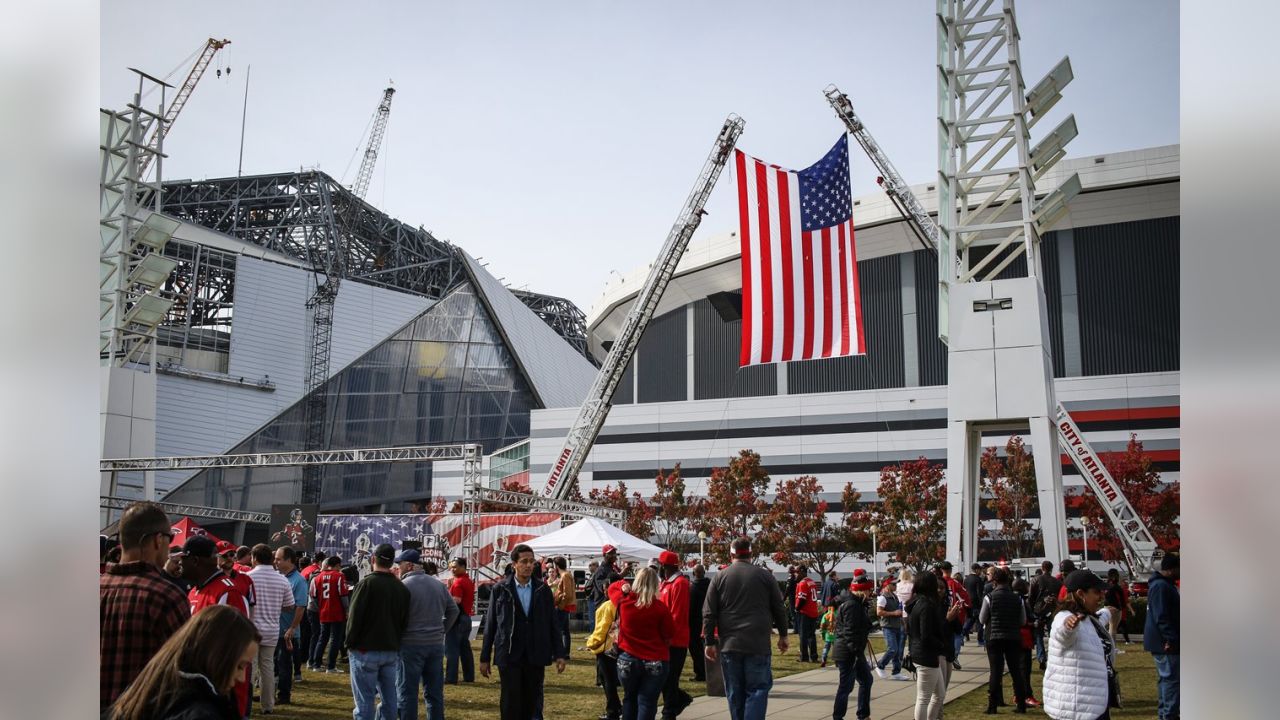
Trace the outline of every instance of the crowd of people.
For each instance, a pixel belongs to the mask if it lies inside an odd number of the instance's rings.
[[[870,718],[874,678],[916,683],[916,720],[939,719],[962,647],[975,636],[988,657],[987,714],[1006,706],[1004,676],[1011,678],[1015,714],[1037,707],[1056,720],[1097,720],[1123,703],[1115,661],[1120,633],[1128,644],[1133,602],[1115,570],[1105,580],[1064,560],[1057,574],[1048,560],[1029,583],[1005,567],[977,565],[959,578],[948,561],[917,575],[904,567],[879,585],[859,569],[843,584],[833,571],[816,581],[804,565],[791,567],[784,585],[757,561],[749,537],[731,542],[732,559],[710,578],[701,564],[686,575],[680,555],[668,549],[644,566],[619,566],[617,549],[607,544],[586,574],[583,597],[564,558],[538,558],[527,544],[512,548],[506,575],[492,585],[482,622],[479,674],[499,673],[499,716],[504,720],[543,720],[546,668],[564,673],[572,646],[569,620],[582,599],[589,632],[582,650],[593,654],[604,706],[599,720],[675,720],[693,700],[681,684],[687,663],[694,682],[706,681],[708,660],[720,669],[731,719],[764,719],[772,682],[772,644],[784,654],[797,634],[800,662],[837,668],[831,717],[844,720],[856,685],[854,717]],[[173,553],[170,521],[155,503],[134,503],[121,516],[116,556],[105,558],[101,581],[101,706],[104,718],[125,720],[247,718],[293,702],[294,689],[305,673],[349,673],[354,718],[417,718],[420,691],[430,720],[445,718],[444,685],[476,682],[472,646],[476,591],[463,558],[450,562],[450,583],[437,579],[438,567],[414,548],[374,547],[365,578],[336,556],[297,554],[291,547],[242,547],[195,534]],[[1159,720],[1178,718],[1178,557],[1167,554],[1151,581],[1143,642],[1158,668]],[[1045,673],[1039,701],[1031,682],[1033,655]],[[871,651],[870,636],[879,630],[886,646],[879,658]]]

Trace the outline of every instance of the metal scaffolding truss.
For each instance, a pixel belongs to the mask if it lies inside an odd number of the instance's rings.
[[[263,513],[233,510],[194,505],[161,502],[156,504],[167,514],[221,520],[270,524],[271,513]],[[137,501],[133,499],[109,496],[100,496],[102,509],[122,510]]]
[[[520,290],[511,289],[513,294],[577,351],[589,360],[595,363],[588,350],[587,339],[587,327],[585,315],[576,305],[567,299]]]
[[[105,459],[100,461],[100,472],[207,469],[213,468],[272,467],[382,463],[401,463],[440,460],[467,460],[480,454],[480,446],[474,444],[452,445],[265,453],[222,455]]]

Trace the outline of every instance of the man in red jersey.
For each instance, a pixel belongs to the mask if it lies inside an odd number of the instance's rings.
[[[326,647],[329,647],[327,669],[328,673],[342,673],[337,667],[338,650],[344,645],[347,610],[349,604],[350,588],[344,575],[341,571],[341,560],[338,555],[327,557],[323,570],[312,577],[309,592],[316,605],[318,618],[321,628],[319,640],[314,649],[310,661],[315,668],[320,668]]]
[[[465,558],[457,557],[449,564],[453,577],[449,584],[449,592],[458,605],[460,613],[455,623],[446,638],[446,672],[445,683],[450,684],[458,684],[458,666],[461,661],[463,682],[471,683],[475,681],[474,659],[470,639],[474,610],[475,586],[467,572],[467,562]]]
[[[820,587],[808,574],[808,568],[804,565],[798,565],[796,569],[800,579],[796,587],[794,602],[799,621],[800,661],[818,663],[819,659],[816,636],[817,622],[821,606],[819,600]]]
[[[182,577],[192,584],[188,597],[192,615],[207,607],[214,605],[228,605],[243,613],[246,617],[251,618],[251,606],[239,583],[231,578],[219,567],[221,558],[216,555],[217,548],[214,542],[205,536],[197,535],[189,538],[185,543],[180,557]],[[237,683],[235,689],[237,705],[242,717],[248,717],[252,684],[252,668],[246,668],[245,682]]]
[[[680,557],[675,553],[667,549],[659,555],[658,561],[661,580],[658,596],[668,608],[672,617],[674,629],[669,648],[669,670],[662,690],[663,702],[662,717],[666,720],[674,720],[692,701],[692,697],[678,685],[688,652],[689,642],[690,581],[680,570]]]
[[[256,598],[252,581],[247,574],[248,570],[241,570],[235,559],[238,550],[234,544],[224,540],[217,543],[216,548],[218,555],[218,566],[226,576],[236,583],[237,588],[246,599],[251,610],[256,604]]]

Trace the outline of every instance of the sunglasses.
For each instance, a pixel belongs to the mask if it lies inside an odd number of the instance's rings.
[[[176,535],[166,531],[155,531],[157,532],[146,533],[140,539],[145,541],[147,538],[153,535],[161,535],[165,536],[167,542],[172,542]]]

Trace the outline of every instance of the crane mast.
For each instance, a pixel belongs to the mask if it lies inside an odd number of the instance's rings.
[[[694,232],[701,222],[705,204],[731,154],[744,127],[744,121],[732,113],[726,120],[687,200],[668,236],[657,261],[652,265],[648,276],[589,392],[541,491],[542,497],[558,499],[566,498],[611,409],[611,400],[630,360]]]
[[[167,135],[187,101],[218,51],[232,42],[227,39],[208,38],[193,66],[164,113],[163,120],[157,124],[146,145],[153,151],[158,149],[162,137]],[[140,163],[139,177],[144,177],[156,154],[146,152]]]
[[[383,97],[376,110],[367,147],[355,181],[352,187],[353,194],[362,199],[366,196],[389,117],[390,107],[395,89],[391,87],[386,87]]]
[[[1130,566],[1138,572],[1150,571],[1161,553],[1153,536],[1061,403],[1055,407],[1056,424],[1061,448],[1071,459],[1099,501],[1117,533]],[[939,227],[912,192],[854,112],[850,101],[834,84],[824,89],[824,95],[848,130],[864,149],[882,177],[881,184],[893,200],[916,235],[936,254],[939,245]]]

